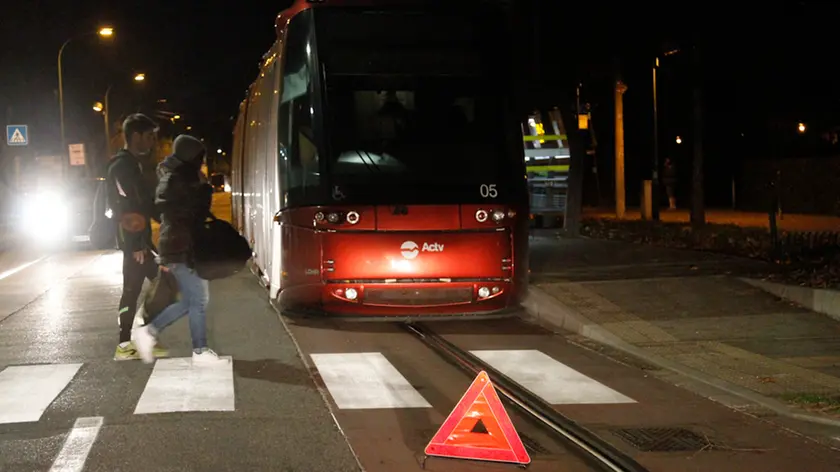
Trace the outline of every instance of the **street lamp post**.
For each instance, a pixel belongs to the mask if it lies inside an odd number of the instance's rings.
[[[98,104],[94,106],[94,110],[102,112],[104,117],[105,139],[106,137],[105,145],[106,143],[105,150],[107,155],[110,156],[111,151],[110,142],[110,93],[114,85],[110,83],[104,95],[104,104],[99,109]],[[135,75],[134,80],[137,82],[143,82],[145,79],[145,74],[141,73]]]
[[[661,63],[658,56],[654,58],[654,63],[652,68],[653,116],[653,145],[652,168],[651,217],[654,222],[660,220],[660,205],[659,198],[660,194],[659,181],[659,150],[658,121],[658,104],[657,73]],[[666,57],[679,53],[679,49],[672,47],[663,52],[662,55]]]
[[[104,27],[95,32],[91,32],[72,37],[66,40],[59,49],[57,62],[58,70],[59,101],[60,111],[60,118],[61,140],[63,152],[66,151],[66,139],[64,117],[63,83],[62,59],[64,50],[69,43],[76,39],[93,34],[97,34],[101,37],[106,38],[113,36],[114,32],[113,28],[109,27]]]
[[[653,76],[652,80],[653,86],[653,138],[652,187],[651,191],[652,200],[651,217],[654,222],[660,220],[659,193],[659,147],[658,124],[657,86],[657,70],[659,66],[659,57],[655,58],[652,72]]]
[[[110,157],[111,150],[110,145],[110,108],[109,97],[113,84],[110,84],[106,90],[104,98],[104,117],[105,137],[106,139],[105,143],[106,159]]]

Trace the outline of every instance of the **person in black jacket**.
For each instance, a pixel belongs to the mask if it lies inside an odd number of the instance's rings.
[[[166,308],[148,324],[135,330],[134,339],[140,357],[146,364],[154,361],[153,349],[159,332],[188,313],[193,352],[192,358],[194,363],[230,361],[220,357],[207,346],[206,323],[206,307],[209,300],[209,281],[199,278],[194,269],[194,237],[196,228],[203,224],[209,215],[212,198],[212,188],[201,171],[206,152],[204,145],[197,139],[188,135],[179,135],[173,143],[173,155],[166,157],[158,167],[158,184],[155,202],[162,213],[162,219],[159,243],[159,262],[176,278],[182,298]]]
[[[150,154],[156,144],[157,124],[146,115],[134,114],[127,117],[123,124],[125,146],[108,162],[106,184],[106,201],[117,226],[118,247],[123,251],[123,282],[122,295],[119,304],[119,340],[114,359],[119,360],[137,359],[138,355],[131,339],[131,332],[144,279],[153,280],[157,274],[157,266],[151,253],[154,248],[152,238],[151,219],[160,220],[154,204],[154,195],[144,179],[141,158]],[[166,351],[158,346],[155,355],[166,356]]]

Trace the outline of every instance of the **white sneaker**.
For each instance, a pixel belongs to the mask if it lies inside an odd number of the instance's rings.
[[[197,353],[193,351],[192,359],[194,364],[203,364],[225,362],[226,364],[230,360],[226,358],[220,358],[213,350],[208,348],[204,348],[201,353]]]
[[[146,312],[144,307],[145,306],[141,305],[137,310],[135,317],[133,321],[133,328],[138,328],[144,325],[145,315]]]
[[[149,326],[143,326],[133,330],[133,340],[136,348],[143,362],[147,364],[153,363],[155,358],[153,351],[156,341],[155,337],[150,332]]]

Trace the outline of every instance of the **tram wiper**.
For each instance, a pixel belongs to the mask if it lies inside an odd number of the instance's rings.
[[[363,151],[356,150],[355,151],[360,158],[363,163],[370,172],[375,173],[367,163],[362,155],[363,152],[367,157],[376,172],[381,172],[381,170],[367,151]]]

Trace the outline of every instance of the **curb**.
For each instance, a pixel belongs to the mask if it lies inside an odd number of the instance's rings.
[[[574,333],[621,351],[656,366],[718,389],[731,395],[736,396],[770,410],[779,415],[803,421],[840,428],[840,421],[795,411],[781,402],[718,378],[706,374],[668,359],[649,353],[627,342],[584,316],[559,300],[536,287],[530,286],[523,306],[530,321],[552,330],[562,330]]]
[[[746,278],[738,278],[742,281],[777,297],[794,303],[812,311],[826,315],[835,320],[840,321],[840,291],[828,289],[819,289],[789,285],[756,279]]]
[[[297,352],[297,356],[306,370],[309,377],[316,390],[320,396],[337,430],[345,442],[358,467],[360,472],[367,472],[359,456],[337,418],[335,409],[330,402],[330,397],[327,389],[318,382],[317,375],[317,369],[308,359],[288,325],[281,308],[273,299],[268,301],[277,316],[285,332],[291,340]],[[261,280],[256,278],[257,282],[262,286]]]

